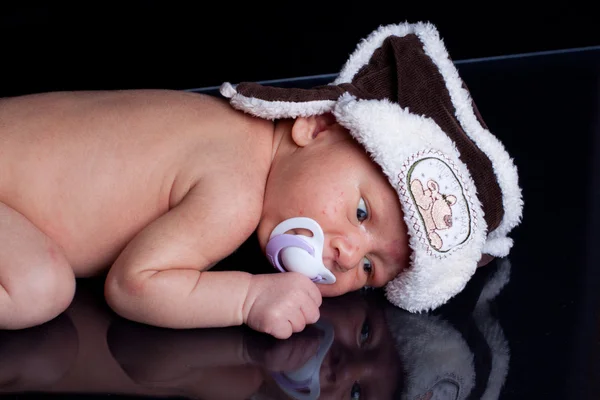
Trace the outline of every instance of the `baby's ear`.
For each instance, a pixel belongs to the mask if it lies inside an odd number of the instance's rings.
[[[307,117],[297,117],[292,127],[292,137],[294,141],[299,147],[303,147],[311,143],[318,135],[336,122],[335,117],[330,113]]]

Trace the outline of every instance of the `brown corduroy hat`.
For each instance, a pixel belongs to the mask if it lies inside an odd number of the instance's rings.
[[[333,83],[308,89],[268,87],[254,83],[241,83],[235,86],[225,82],[221,87],[221,94],[229,99],[234,108],[265,119],[295,118],[331,113],[365,149],[374,162],[378,164],[398,194],[409,236],[409,244],[412,251],[410,266],[385,286],[386,296],[393,304],[412,312],[426,311],[440,306],[462,290],[475,271],[483,253],[499,257],[507,256],[513,242],[507,235],[521,220],[523,206],[516,167],[502,144],[487,128],[434,26],[426,23],[381,26],[360,43]]]

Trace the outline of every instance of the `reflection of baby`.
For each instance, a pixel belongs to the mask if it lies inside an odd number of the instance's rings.
[[[331,329],[333,341],[327,348],[327,354],[319,357],[316,374],[304,382],[285,382],[285,376],[294,377],[315,357],[325,338],[321,331],[313,326],[285,341],[276,340],[260,334],[235,328],[197,331],[178,331],[158,329],[124,321],[117,322],[109,329],[108,342],[112,354],[129,376],[151,394],[153,389],[196,398],[265,399],[315,399],[329,399],[351,397],[351,393],[367,396],[367,389],[373,398],[391,398],[393,393],[402,386],[401,363],[385,320],[383,306],[355,292],[335,299],[327,299],[323,302],[321,323]]]
[[[248,83],[222,86],[223,99],[179,91],[149,90],[48,93],[0,99],[0,329],[19,329],[44,323],[62,313],[73,299],[76,277],[106,276],[104,295],[111,308],[125,318],[161,327],[178,328],[220,327],[244,324],[282,339],[318,320],[322,296],[337,296],[366,287],[384,287],[389,301],[409,311],[425,311],[439,306],[462,290],[483,255],[504,256],[513,244],[506,234],[520,221],[521,205],[516,170],[503,147],[484,126],[433,25],[402,24],[379,28],[359,46],[333,84],[304,90],[273,88]],[[333,284],[315,284],[306,276],[296,273],[252,275],[241,271],[210,271],[211,267],[231,254],[255,232],[263,252],[271,241],[271,233],[281,222],[297,217],[310,218],[323,232],[322,265],[336,278]],[[425,159],[434,160],[448,170],[449,184],[461,191],[444,197],[434,180],[407,182],[404,173]],[[438,232],[453,224],[469,227],[466,239],[455,246],[444,243]],[[451,213],[456,198],[465,199],[465,213]],[[300,226],[283,233],[293,237],[307,235]],[[418,169],[425,175],[434,173],[424,163]],[[409,56],[415,63],[394,63]]]
[[[51,323],[22,332],[3,331],[0,344],[0,392],[19,393],[33,391],[68,393],[111,393],[152,396],[187,396],[192,398],[269,399],[288,398],[307,399],[311,393],[301,389],[294,395],[293,388],[317,388],[321,399],[352,397],[399,398],[399,392],[408,398],[453,392],[461,400],[476,390],[494,400],[503,386],[508,366],[508,351],[501,328],[490,314],[489,307],[508,279],[509,266],[504,260],[478,296],[473,315],[460,316],[466,320],[473,317],[475,324],[457,324],[482,332],[476,335],[460,332],[439,316],[409,313],[392,306],[375,292],[353,293],[323,301],[320,327],[312,326],[287,340],[276,340],[269,336],[238,327],[200,330],[176,330],[155,328],[114,317],[101,303],[78,296],[69,311],[70,321],[65,314]],[[491,369],[474,370],[473,351],[491,351]],[[289,377],[311,376],[307,382],[296,381],[294,386],[282,384],[281,375]],[[324,325],[330,329],[332,342],[328,342],[321,329]],[[298,374],[308,366],[317,373]],[[325,341],[327,353],[319,356],[320,347]],[[100,377],[97,372],[99,364],[103,369]],[[478,344],[476,340],[485,340],[485,345]],[[316,355],[318,363],[311,363]],[[473,339],[467,344],[466,337]]]

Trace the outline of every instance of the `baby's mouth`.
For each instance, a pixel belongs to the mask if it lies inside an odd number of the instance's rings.
[[[332,272],[336,271],[341,273],[344,272],[344,271],[334,258],[328,257],[323,257],[323,263],[328,270]]]
[[[313,233],[310,230],[301,228],[294,228],[296,229],[292,229],[285,232],[287,234],[296,235],[300,235],[308,237],[313,237]]]

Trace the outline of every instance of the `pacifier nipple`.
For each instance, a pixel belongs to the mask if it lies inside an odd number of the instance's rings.
[[[276,227],[271,234],[266,250],[267,255],[271,263],[282,272],[291,271],[300,273],[308,277],[316,283],[330,284],[335,283],[336,279],[334,275],[324,266],[322,259],[322,254],[324,243],[324,234],[317,222],[309,218],[303,217],[298,217],[285,220]],[[295,229],[305,229],[311,231],[313,236],[287,234],[286,232]]]

